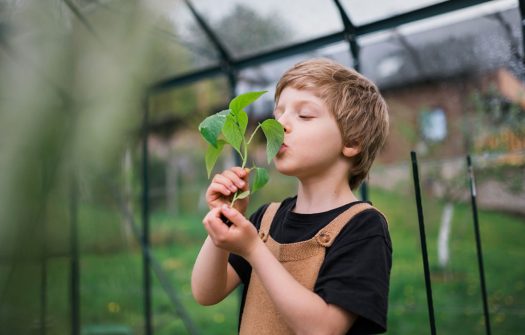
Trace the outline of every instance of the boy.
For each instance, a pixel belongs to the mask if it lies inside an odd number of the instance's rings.
[[[192,275],[192,292],[198,304],[209,305],[220,302],[242,282],[244,286],[239,329],[240,334],[370,334],[386,331],[387,304],[392,247],[385,218],[368,203],[358,201],[353,192],[365,178],[377,153],[384,143],[388,130],[388,116],[387,107],[376,86],[357,72],[325,59],[315,59],[297,64],[283,75],[276,87],[274,116],[285,129],[284,143],[274,161],[277,171],[299,179],[297,195],[280,203],[261,206],[248,220],[244,216],[249,200],[237,201],[234,209],[228,206],[231,197],[238,190],[247,190],[248,173],[237,166],[215,176],[207,190],[206,197],[210,210],[203,221],[208,236],[196,260]],[[221,213],[233,223],[230,228],[221,221]]]

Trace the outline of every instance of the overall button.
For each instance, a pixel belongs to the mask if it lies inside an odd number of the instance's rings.
[[[259,235],[262,241],[265,242],[267,241],[268,235],[264,232],[260,232]]]
[[[319,234],[319,240],[321,243],[326,244],[330,242],[331,238],[330,234],[328,232],[324,232],[324,231]]]

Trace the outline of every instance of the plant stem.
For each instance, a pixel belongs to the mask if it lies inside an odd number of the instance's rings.
[[[258,125],[252,133],[247,143],[248,145],[251,142],[254,136],[257,131],[261,126],[260,122]]]
[[[244,155],[241,155],[242,161],[242,166],[240,166],[244,169],[246,165],[248,156],[248,148],[249,140],[247,143],[245,138],[243,138],[242,142],[242,146]],[[253,137],[253,134],[252,135]]]
[[[252,134],[249,141],[247,143],[245,138],[243,136],[242,144],[241,144],[243,151],[244,155],[241,155],[242,161],[242,163],[241,168],[244,169],[246,165],[248,156],[248,145],[253,137],[253,135],[257,129]],[[234,204],[237,199],[238,195],[243,192],[242,190],[238,190],[234,195],[230,206],[231,207],[233,208]]]

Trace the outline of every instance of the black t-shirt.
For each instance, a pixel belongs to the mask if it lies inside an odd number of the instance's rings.
[[[353,217],[338,235],[331,247],[327,248],[325,259],[322,265],[313,291],[324,299],[327,303],[336,305],[359,316],[357,320],[347,334],[349,335],[382,333],[386,331],[386,323],[392,251],[391,241],[387,224],[383,216],[376,209],[368,209]],[[277,212],[270,229],[270,235],[278,243],[293,243],[310,239],[321,229],[343,212],[360,201],[350,203],[326,212],[311,214],[301,214],[292,212],[296,202],[296,197],[284,199]],[[231,254],[228,260],[238,274],[244,286],[241,305],[241,316],[243,309],[251,274],[251,265],[239,255]],[[269,204],[261,206],[249,219],[259,229],[263,215]]]

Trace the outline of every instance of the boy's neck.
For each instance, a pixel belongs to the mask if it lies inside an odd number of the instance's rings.
[[[350,188],[346,177],[339,178],[323,178],[303,180],[299,181],[298,191],[296,205],[292,212],[307,214],[324,212],[344,205],[351,202],[358,200]]]

